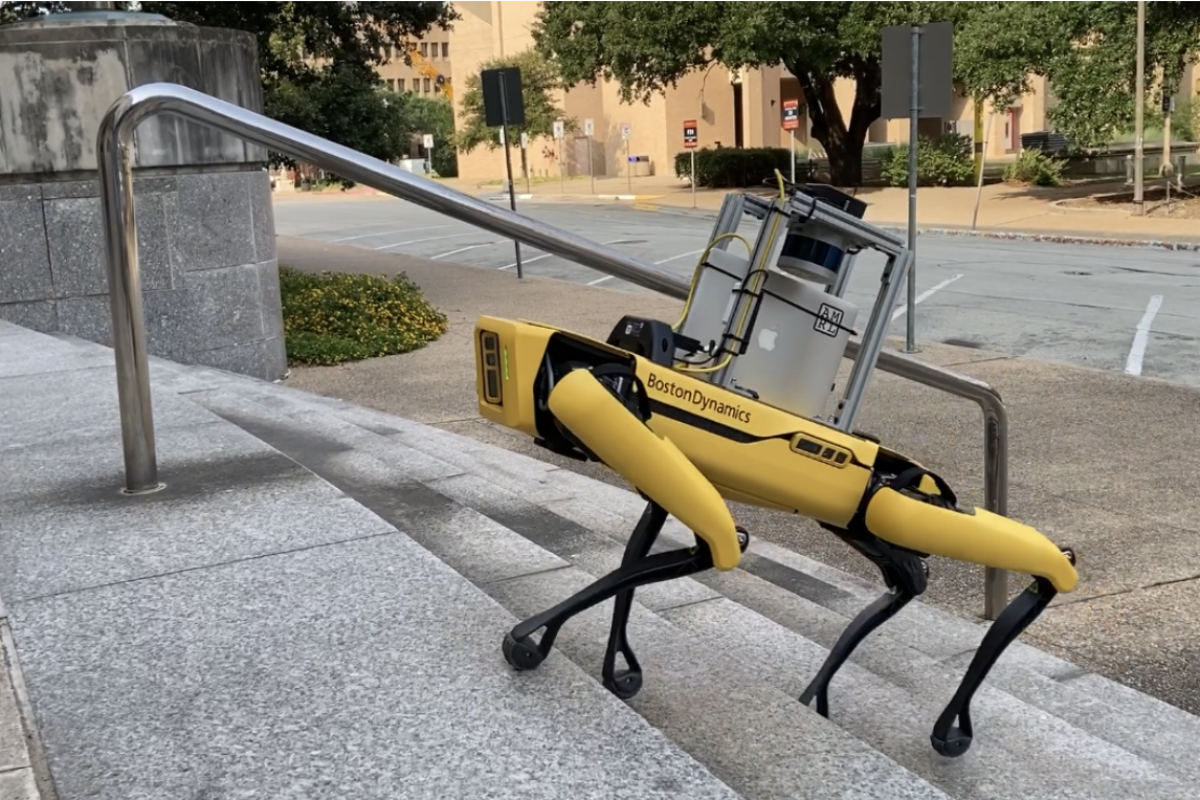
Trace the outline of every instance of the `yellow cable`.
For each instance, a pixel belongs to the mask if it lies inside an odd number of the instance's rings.
[[[671,327],[677,333],[686,318],[691,306],[692,297],[701,272],[713,248],[722,241],[728,239],[736,239],[741,241],[747,249],[747,255],[748,259],[752,256],[753,248],[745,237],[736,233],[726,233],[716,237],[708,244],[700,258],[693,272],[688,293],[680,319]]]
[[[716,372],[724,368],[732,359],[732,353],[728,353],[720,363],[714,366],[702,367],[677,366],[676,370],[687,373],[709,373]],[[751,304],[747,303],[743,308],[737,324],[737,331],[732,337],[739,341],[743,338]],[[746,277],[749,279],[753,276],[754,283],[750,293],[757,293],[767,272],[766,268],[758,268]],[[776,168],[775,173],[778,182],[781,202],[786,202],[786,190],[784,180],[780,171]],[[693,277],[693,290],[695,282],[695,278],[712,247],[725,236],[732,234],[726,234],[715,239],[710,244],[701,260]],[[773,241],[777,233],[781,217],[777,215],[774,219],[768,241]],[[684,310],[684,318],[690,306],[691,291]],[[676,327],[682,324],[683,316]]]

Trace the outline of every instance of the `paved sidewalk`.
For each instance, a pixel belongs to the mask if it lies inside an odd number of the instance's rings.
[[[1094,670],[1194,712],[1200,712],[1200,691],[1192,669],[1199,656],[1193,609],[1200,600],[1200,526],[1195,513],[1197,492],[1190,477],[1200,473],[1200,450],[1194,446],[1199,392],[1182,386],[942,345],[926,345],[919,357],[986,381],[998,389],[1008,404],[1012,427],[1010,513],[1080,552],[1082,584],[1076,593],[1059,598],[1033,634],[1040,644]],[[674,320],[681,306],[677,301],[507,274],[281,236],[280,261],[299,269],[407,273],[450,318],[450,330],[441,340],[416,353],[330,368],[298,368],[289,384],[467,434],[612,483],[621,482],[609,471],[552,456],[523,438],[478,420],[469,339],[475,319],[483,313],[539,320],[603,337],[624,313]],[[975,406],[879,372],[868,394],[860,426],[945,475],[964,503],[982,504],[982,420]],[[877,578],[867,563],[815,526],[786,515],[739,507],[738,517],[755,535],[872,580]],[[968,617],[981,612],[982,577],[976,569],[934,559],[928,601]]]

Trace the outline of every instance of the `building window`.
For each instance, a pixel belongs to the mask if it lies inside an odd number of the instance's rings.
[[[403,92],[405,91],[405,83],[406,83],[405,79],[397,79],[397,83],[398,91]]]
[[[428,78],[423,78],[423,93],[429,93],[431,90],[431,80]]]
[[[420,55],[423,57],[428,57],[428,43],[424,42],[421,42],[419,47],[420,51]]]
[[[396,91],[396,79],[388,79],[387,82],[390,91]]]
[[[444,60],[449,57],[449,42],[441,42],[441,55]]]

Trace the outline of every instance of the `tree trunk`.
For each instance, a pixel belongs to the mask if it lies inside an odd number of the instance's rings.
[[[836,100],[833,81],[824,76],[805,70],[799,65],[788,65],[791,72],[798,77],[812,124],[812,135],[824,148],[829,161],[830,182],[837,186],[851,188],[861,186],[863,178],[863,148],[870,125],[879,115],[879,102],[878,95],[881,76],[877,62],[863,65],[856,71],[856,91],[849,126]]]

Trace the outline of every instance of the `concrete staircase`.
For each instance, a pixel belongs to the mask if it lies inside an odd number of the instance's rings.
[[[259,473],[286,472],[300,490],[229,507],[257,521],[242,533],[305,517],[327,526],[338,506],[341,543],[323,548],[299,538],[269,555],[205,555],[194,566],[155,564],[154,539],[143,540],[141,575],[108,572],[100,563],[85,587],[56,586],[51,575],[36,592],[4,556],[36,539],[45,553],[55,542],[55,510],[16,497],[15,539],[0,540],[0,588],[13,618],[18,660],[24,670],[60,798],[191,796],[209,785],[256,789],[271,797],[959,798],[963,800],[1189,798],[1200,783],[1200,718],[1090,673],[1018,641],[992,672],[973,705],[975,744],[963,758],[940,758],[929,745],[930,731],[987,627],[914,602],[864,644],[838,675],[830,693],[830,720],[800,705],[796,699],[849,619],[883,590],[859,579],[754,538],[741,568],[639,589],[629,629],[646,680],[641,692],[626,703],[598,685],[612,601],[576,617],[561,631],[554,654],[536,672],[517,673],[504,664],[499,643],[515,621],[552,605],[618,565],[626,538],[645,506],[634,493],[434,428],[342,402],[203,368],[155,362],[165,481],[189,480],[203,472],[180,463],[172,469],[170,427],[200,424],[212,438],[240,438],[256,457]],[[186,570],[221,570],[272,559],[333,557],[319,554],[362,547],[348,571],[294,568],[291,583],[248,573],[215,589],[175,589],[169,607],[194,593],[192,612],[149,615],[126,635],[145,638],[131,650],[128,643],[118,663],[142,651],[148,662],[227,673],[230,665],[198,645],[229,647],[239,669],[296,680],[288,693],[258,692],[274,702],[233,713],[212,698],[222,690],[196,678],[150,676],[115,664],[109,677],[146,728],[106,743],[80,733],[113,711],[99,708],[74,670],[82,667],[80,645],[63,638],[72,618],[96,613],[93,601],[71,611],[54,607],[53,594],[109,592],[111,586],[162,585]],[[0,363],[14,357],[32,375],[49,352],[92,397],[112,395],[111,352],[99,346],[0,326]],[[317,763],[350,740],[352,761],[367,778],[349,785],[343,767],[309,766],[298,741],[276,750],[258,740],[262,729],[312,730]],[[190,499],[137,502],[164,529],[186,511],[238,493],[235,482],[209,473]],[[220,740],[182,743],[174,714],[197,719],[198,731],[208,706],[225,709],[229,721]],[[290,645],[297,625],[310,624],[337,640],[327,651]],[[296,671],[259,665],[282,655],[246,645],[285,647]],[[11,445],[0,478],[34,463]],[[692,541],[676,520],[668,524],[660,548]],[[192,655],[159,656],[155,635]],[[239,762],[238,753],[273,752],[274,761]],[[211,615],[221,636],[191,625]],[[301,613],[272,624],[292,602]],[[355,634],[366,625],[381,627],[366,639]],[[106,476],[119,460],[119,446],[110,455]],[[418,748],[424,761],[395,749]]]

